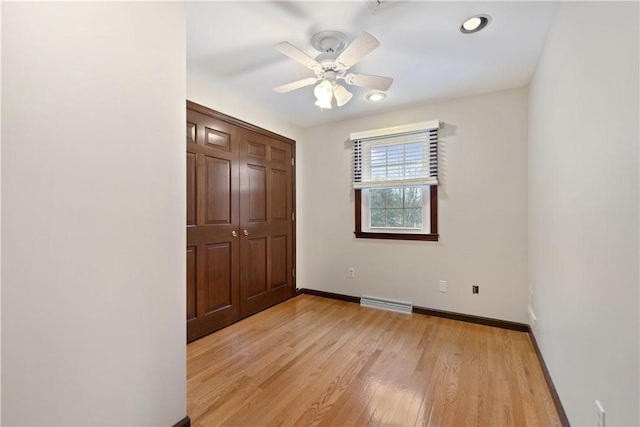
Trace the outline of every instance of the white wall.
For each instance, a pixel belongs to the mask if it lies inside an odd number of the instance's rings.
[[[184,132],[185,110],[185,6],[175,3],[74,2],[70,3],[4,3],[2,14],[2,424],[7,425],[173,425],[186,415],[184,251],[185,195]]]
[[[638,377],[639,346],[638,199],[638,89],[638,3],[568,2],[560,5],[530,90],[529,201],[529,278],[539,325],[535,333],[545,360],[572,425],[595,425],[595,400],[599,399],[606,409],[607,425],[640,425],[638,410],[640,399]]]
[[[419,306],[526,323],[527,287],[527,211],[526,200],[527,170],[527,91],[523,88],[461,99],[311,128],[305,132],[303,184],[306,192],[302,214],[304,218],[303,241],[305,279],[297,286],[356,296],[364,294],[408,301]],[[439,242],[422,242],[354,239],[354,201],[350,180],[351,145],[348,141],[350,132],[431,120],[443,121],[440,138]],[[449,281],[449,293],[439,293],[438,280]],[[347,267],[355,267],[356,279],[347,279]],[[480,284],[480,294],[471,293],[472,284]]]
[[[0,131],[0,243],[2,240],[1,226],[2,222],[2,178],[1,180],[2,172],[2,136]],[[2,293],[2,276],[1,265],[2,267],[1,242],[0,245],[0,332],[2,329],[2,309],[1,311],[2,301],[1,297]],[[1,365],[2,367],[2,341],[0,337],[0,382],[1,384],[2,372]],[[2,423],[2,388],[0,383],[0,426]],[[1,90],[1,83],[0,85],[0,129],[2,129],[2,113]],[[3,2],[0,2],[0,24],[2,21],[2,16]],[[2,56],[0,53],[0,70],[2,70]],[[2,45],[2,33],[0,30],[0,48]]]

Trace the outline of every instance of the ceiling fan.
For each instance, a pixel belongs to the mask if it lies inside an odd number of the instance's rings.
[[[278,51],[305,66],[314,72],[315,76],[307,78],[279,86],[273,89],[276,93],[284,93],[319,83],[314,87],[314,94],[317,98],[316,105],[323,109],[330,109],[334,103],[339,107],[345,105],[352,97],[352,93],[337,82],[343,80],[350,85],[385,91],[388,90],[393,81],[393,78],[364,74],[347,73],[347,71],[364,57],[377,48],[380,44],[378,40],[367,32],[362,32],[346,47],[346,36],[342,33],[335,31],[322,31],[312,37],[311,44],[322,53],[313,58],[288,42],[284,41],[274,45]]]

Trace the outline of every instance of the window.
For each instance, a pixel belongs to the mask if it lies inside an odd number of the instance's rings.
[[[374,238],[437,241],[437,150],[439,122],[436,121],[356,133],[351,135],[354,146],[353,169],[353,183],[356,197],[356,229],[355,234],[357,238]]]
[[[428,205],[429,197],[425,187],[396,187],[392,188],[375,188],[362,190],[362,214],[365,219],[362,231],[381,232],[391,229],[395,232],[410,233],[423,233],[429,230],[429,214]]]

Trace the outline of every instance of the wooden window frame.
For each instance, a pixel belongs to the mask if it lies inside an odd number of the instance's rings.
[[[385,232],[362,232],[362,194],[360,189],[355,189],[355,231],[354,233],[356,238],[382,239],[393,240],[406,240],[429,241],[439,241],[438,229],[437,206],[438,196],[437,185],[431,185],[429,190],[430,194],[430,233],[426,234],[389,233]]]

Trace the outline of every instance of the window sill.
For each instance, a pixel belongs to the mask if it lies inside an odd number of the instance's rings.
[[[401,240],[407,240],[430,241],[439,241],[439,234],[417,234],[395,233],[381,233],[365,232],[355,231],[354,234],[356,238],[380,239]]]

